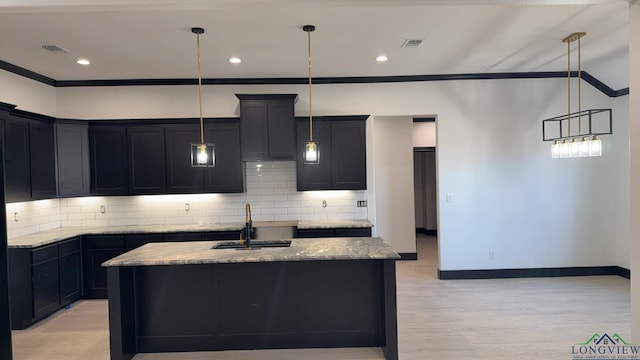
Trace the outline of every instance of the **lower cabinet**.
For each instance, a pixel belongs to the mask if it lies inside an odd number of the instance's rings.
[[[82,274],[80,247],[81,239],[77,237],[54,244],[35,248],[10,248],[8,257],[10,298],[12,329],[22,329],[80,298],[82,294],[81,278]]]
[[[87,235],[83,237],[83,249],[82,253],[83,259],[84,298],[93,299],[107,299],[107,269],[101,266],[103,262],[143,245],[152,242],[177,242],[190,241],[225,240],[238,239],[240,235],[240,230],[235,231],[193,232],[160,233],[152,234],[100,235]]]
[[[125,235],[89,235],[83,237],[83,256],[84,262],[83,267],[84,289],[84,298],[95,299],[106,298],[107,294],[107,274],[106,269],[101,266],[102,263],[125,252]]]
[[[297,238],[309,238],[332,237],[371,237],[372,233],[370,228],[332,228],[330,229],[296,229],[295,236]]]

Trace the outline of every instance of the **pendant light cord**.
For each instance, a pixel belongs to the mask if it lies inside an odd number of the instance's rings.
[[[313,143],[313,126],[312,103],[312,68],[311,45],[311,31],[307,31],[308,37],[308,77],[309,91],[308,89],[309,95],[309,141]]]
[[[571,103],[570,105],[571,97],[571,75],[570,64],[571,66],[570,57],[570,45],[571,41],[567,41],[567,92],[568,96],[567,100],[567,104],[568,130],[568,136],[571,136]]]
[[[204,144],[204,133],[203,120],[202,97],[202,83],[201,72],[200,49],[200,40],[199,38],[201,34],[197,33],[197,59],[198,83],[199,105],[199,112],[200,126],[201,144]]]
[[[579,120],[578,127],[578,135],[581,135],[582,132],[581,127],[581,115],[582,117],[581,110],[581,39],[582,38],[578,37],[578,116],[578,122]]]

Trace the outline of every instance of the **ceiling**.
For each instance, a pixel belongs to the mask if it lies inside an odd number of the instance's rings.
[[[615,90],[628,86],[628,2],[623,0],[580,1],[538,0],[439,0],[389,1],[377,0],[88,0],[0,0],[0,59],[57,80],[196,78],[196,38],[189,28],[196,26],[205,28],[206,33],[201,36],[202,74],[204,78],[307,77],[307,37],[301,25],[314,24],[318,28],[311,36],[314,77],[420,75],[499,72],[567,71],[567,46],[560,41],[572,32],[587,31],[587,36],[582,39],[582,68]],[[61,54],[50,53],[40,47],[46,44],[55,44],[70,52]],[[423,39],[423,44],[417,48],[400,48],[406,39]],[[75,59],[84,56],[93,62],[88,66],[76,65]],[[375,57],[383,53],[390,58],[386,63],[376,63]],[[243,63],[234,65],[227,61],[230,56],[239,56]],[[574,56],[573,70],[577,67]]]

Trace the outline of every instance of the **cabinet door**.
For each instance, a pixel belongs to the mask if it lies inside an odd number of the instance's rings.
[[[332,160],[331,137],[331,127],[330,122],[324,121],[314,121],[313,126],[313,140],[317,143],[320,156],[320,160],[319,164],[304,164],[304,157],[305,143],[309,141],[309,125],[308,120],[304,121],[298,121],[296,125],[297,135],[297,147],[298,151],[297,164],[297,191],[312,190],[327,190],[332,189],[331,158]]]
[[[160,194],[166,192],[166,172],[165,149],[164,128],[161,126],[141,126],[129,127],[127,130],[129,161],[129,194]]]
[[[83,269],[84,289],[85,297],[95,299],[103,299],[107,297],[107,269],[101,266],[102,263],[125,252],[124,236],[120,235],[105,235],[103,236],[85,236],[83,243]]]
[[[104,126],[97,125],[89,127],[90,141],[91,193],[95,195],[126,195],[128,192],[128,173],[126,127],[112,125]]]
[[[55,124],[56,148],[56,156],[57,190],[58,196],[64,197],[88,195],[90,190],[89,147],[88,125],[64,124]]]
[[[336,121],[331,123],[331,155],[332,177],[333,189],[338,190],[366,190],[366,144],[365,121]]]
[[[58,262],[59,268],[59,288],[60,306],[65,306],[73,302],[82,296],[82,258],[80,237],[58,244],[59,254]]]
[[[187,124],[183,125],[170,125],[166,127],[165,131],[167,158],[167,193],[195,193],[202,192],[204,187],[204,168],[191,166],[191,158],[190,145],[196,143],[200,143],[200,132],[198,124]],[[205,142],[213,142],[206,138]],[[216,143],[216,151],[218,146]]]
[[[58,257],[49,260],[32,266],[32,278],[34,310],[34,319],[37,320],[47,316],[56,311],[59,306],[59,284]]]
[[[55,152],[54,129],[52,124],[36,121],[30,121],[29,141],[30,147],[31,199],[37,199],[54,198],[56,194],[55,163]]]
[[[242,160],[247,161],[268,160],[268,110],[266,101],[262,100],[242,100],[240,105],[241,121],[242,153]]]
[[[205,137],[207,142],[215,143],[216,163],[215,167],[205,169],[205,192],[225,193],[236,192],[243,192],[244,187],[243,164],[240,157],[240,127],[238,123],[232,124],[206,124]]]
[[[5,123],[5,198],[6,202],[13,202],[29,200],[31,195],[31,186],[29,158],[29,126],[27,120],[11,119],[7,119]]]
[[[294,108],[292,100],[269,100],[267,104],[268,132],[268,160],[295,160],[295,129]]]

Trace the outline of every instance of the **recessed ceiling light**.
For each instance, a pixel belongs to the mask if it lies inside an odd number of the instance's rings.
[[[90,64],[91,63],[88,59],[82,58],[81,58],[76,61],[77,64],[83,65],[85,66]]]
[[[388,57],[384,55],[378,55],[380,56],[376,57],[376,61],[379,62],[384,62],[388,60]]]
[[[228,61],[233,64],[237,64],[241,63],[241,59],[237,57],[230,57]]]

